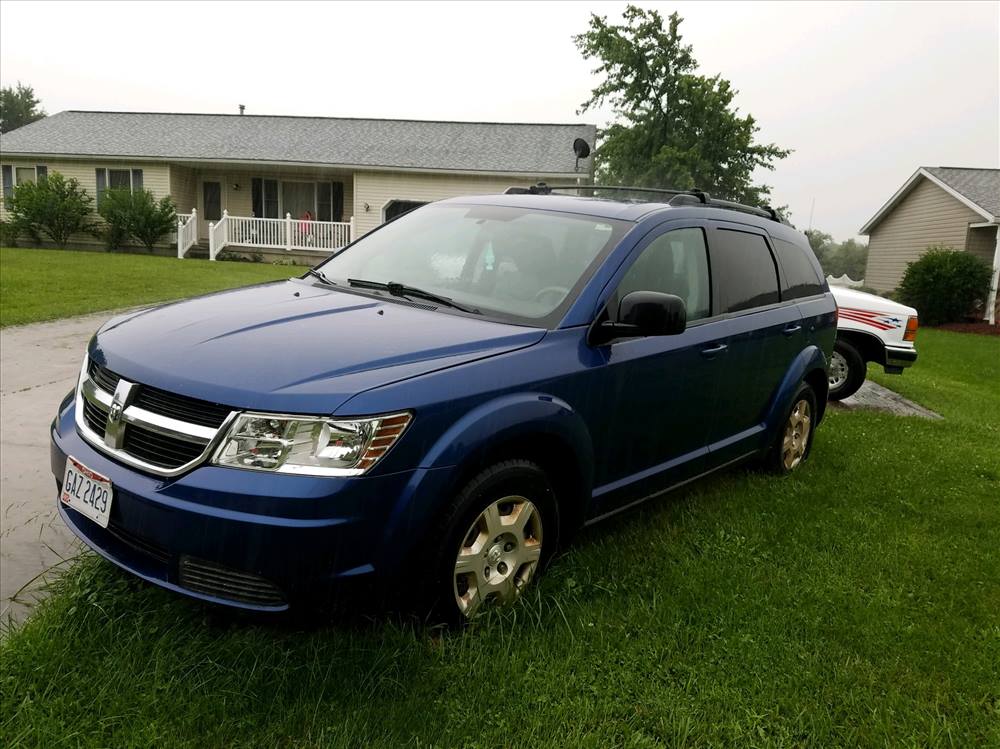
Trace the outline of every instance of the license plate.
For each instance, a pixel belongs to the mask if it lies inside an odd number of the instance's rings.
[[[112,482],[106,477],[88,468],[73,457],[68,455],[60,499],[66,505],[78,511],[104,528],[108,526],[113,496]]]

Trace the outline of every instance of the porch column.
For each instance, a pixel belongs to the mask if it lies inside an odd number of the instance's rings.
[[[286,212],[285,223],[285,248],[286,252],[291,252],[292,248],[292,221],[290,212]]]

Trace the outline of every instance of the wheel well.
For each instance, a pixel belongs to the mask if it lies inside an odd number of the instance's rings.
[[[488,467],[507,460],[518,459],[527,460],[536,464],[543,470],[552,484],[560,516],[560,543],[564,542],[583,524],[586,502],[589,495],[589,485],[579,461],[571,447],[555,435],[544,433],[528,433],[492,444],[465,462],[457,473],[454,491],[458,492],[473,478]]]
[[[851,344],[859,353],[865,362],[873,362],[884,364],[885,358],[885,347],[881,340],[875,336],[871,334],[858,331],[838,331],[837,338],[845,341]]]
[[[815,392],[817,400],[817,406],[818,414],[817,423],[822,420],[826,408],[829,388],[829,380],[827,374],[823,370],[815,369],[807,373],[804,380]]]

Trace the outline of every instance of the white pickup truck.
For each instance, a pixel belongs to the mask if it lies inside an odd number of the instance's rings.
[[[914,344],[918,323],[917,310],[878,296],[843,287],[830,286],[838,307],[837,339],[829,368],[829,400],[840,400],[854,394],[865,381],[868,361],[876,362],[882,365],[886,373],[899,374],[916,361],[917,355]]]

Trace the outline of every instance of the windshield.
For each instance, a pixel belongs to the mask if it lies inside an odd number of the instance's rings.
[[[533,325],[548,325],[557,321],[589,277],[597,259],[610,251],[631,225],[622,221],[505,206],[443,204],[421,207],[370,234],[320,266],[325,277],[346,287],[348,279],[401,284],[448,298],[483,315]]]

